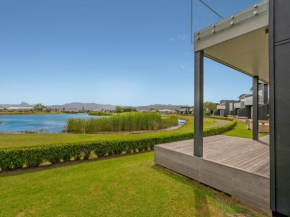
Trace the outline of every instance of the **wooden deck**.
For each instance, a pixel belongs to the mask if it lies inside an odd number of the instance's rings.
[[[159,145],[155,146],[155,162],[160,165],[184,175],[229,194],[237,199],[258,210],[270,212],[270,201],[269,158],[269,137],[264,137],[257,141],[241,138],[218,135],[204,138],[204,158],[193,157],[193,140],[189,140]]]

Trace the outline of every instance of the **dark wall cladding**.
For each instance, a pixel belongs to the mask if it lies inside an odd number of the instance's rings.
[[[270,0],[270,24],[269,28],[270,44],[270,83],[271,89],[270,96],[271,102],[270,127],[271,165],[271,209],[276,212],[290,217],[290,84],[290,5],[290,0]]]
[[[238,110],[237,112],[237,116],[251,118],[251,107],[249,106],[245,106],[247,107]]]
[[[284,40],[290,40],[290,20],[289,15],[290,7],[289,0],[275,0],[275,11],[279,13],[275,13],[275,42],[280,42]]]
[[[236,116],[237,114],[237,110],[236,109],[232,111],[230,111],[230,115],[232,115]]]
[[[264,104],[266,105],[259,106],[258,117],[259,120],[269,120],[269,108],[270,110],[269,106],[270,108],[269,104]]]
[[[219,110],[215,110],[217,111],[214,111],[213,115],[216,116],[220,116],[220,114]]]

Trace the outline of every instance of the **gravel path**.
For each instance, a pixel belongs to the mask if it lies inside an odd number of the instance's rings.
[[[222,120],[218,120],[218,123],[208,128],[223,126],[225,125],[230,122],[228,121]]]

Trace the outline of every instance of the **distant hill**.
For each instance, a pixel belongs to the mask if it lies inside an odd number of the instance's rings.
[[[0,107],[8,108],[9,107],[33,107],[33,105],[31,105],[25,102],[21,102],[20,104],[1,104]]]
[[[156,110],[168,109],[173,110],[177,110],[182,109],[180,108],[188,105],[175,105],[167,104],[169,105],[161,104],[153,104],[155,105],[141,106],[136,107],[138,111],[139,110],[151,110],[149,109],[154,108]]]
[[[65,108],[65,110],[80,110],[84,108],[86,110],[103,110],[101,109],[109,110],[113,110],[117,107],[115,105],[107,104],[86,103],[77,102],[71,102],[73,103],[69,103],[61,105],[45,105],[46,107],[51,108],[63,110],[61,109]],[[136,106],[137,110],[149,110],[153,108],[157,110],[167,109],[174,110],[178,110],[182,107],[187,105],[175,105],[167,104],[169,105],[161,104],[153,104],[155,105],[141,106]],[[8,108],[9,107],[33,107],[34,105],[29,104],[25,102],[21,102],[20,104],[0,104],[0,107]]]
[[[65,108],[65,110],[80,110],[84,108],[86,110],[102,110],[100,109],[114,110],[116,106],[108,104],[104,104],[88,103],[72,102],[74,103],[69,103],[62,105],[56,105],[46,106],[50,108],[58,109],[63,110],[61,109]]]

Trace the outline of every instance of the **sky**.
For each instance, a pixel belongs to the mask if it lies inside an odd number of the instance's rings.
[[[51,0],[47,1],[31,0],[27,1],[19,0],[1,0],[0,5],[0,104],[10,104],[19,103],[23,101],[31,104],[40,103],[51,105],[77,102],[135,106],[155,104],[193,105],[194,99],[193,93],[194,85],[193,45],[191,41],[191,0]],[[205,87],[204,100],[217,102],[223,99],[236,99],[241,93],[250,93],[252,79],[248,76],[207,59],[205,59]],[[225,18],[258,2],[257,0],[204,0]],[[197,0],[193,0],[193,33],[218,21],[218,17]]]

